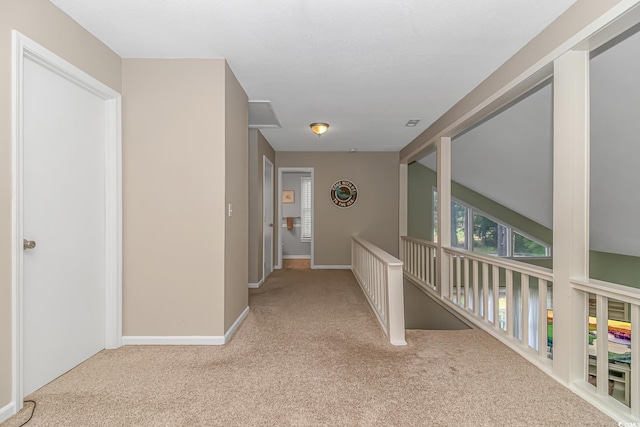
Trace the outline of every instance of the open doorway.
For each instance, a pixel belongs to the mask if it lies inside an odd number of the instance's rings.
[[[279,191],[278,200],[278,268],[310,268],[314,265],[313,256],[313,168],[288,168],[278,168],[278,187]]]

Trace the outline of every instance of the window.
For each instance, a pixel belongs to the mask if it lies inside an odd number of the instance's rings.
[[[312,213],[311,208],[311,177],[307,176],[301,178],[301,241],[311,241],[311,236]]]
[[[513,257],[550,257],[550,248],[543,244],[537,242],[515,231],[513,233]]]
[[[451,246],[457,248],[479,252],[487,255],[503,257],[551,257],[551,249],[549,245],[535,239],[515,229],[507,224],[502,223],[481,211],[458,200],[452,198],[451,209]],[[433,187],[433,241],[437,243],[437,204],[438,200],[437,190]]]
[[[473,235],[472,250],[480,252],[489,255],[508,256],[507,234],[509,230],[505,226],[475,211],[473,212]]]
[[[452,227],[451,246],[453,247],[465,249],[467,248],[468,238],[467,240],[468,232],[467,234],[468,223],[469,209],[465,206],[455,201],[452,201],[452,211],[451,209],[452,216],[451,229]]]

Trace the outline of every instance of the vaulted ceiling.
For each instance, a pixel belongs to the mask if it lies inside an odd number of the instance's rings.
[[[264,129],[263,133],[276,150],[315,151],[339,151],[354,148],[360,151],[395,151],[401,149],[569,7],[576,0],[367,0],[233,0],[50,0],[124,58],[225,58],[251,100],[269,100],[282,126],[276,129]],[[320,138],[311,133],[309,124],[317,121],[329,122],[331,130]],[[404,127],[409,119],[421,119],[417,127]]]
[[[640,178],[640,169],[637,164],[640,157],[640,86],[637,79],[640,74],[640,34],[632,31],[592,58],[590,64],[591,121],[590,150],[590,247],[594,250],[640,257],[640,228],[636,225],[640,214],[640,199],[637,195]],[[549,228],[553,226],[553,125],[552,84],[548,82],[518,102],[476,127],[452,140],[452,179]],[[419,162],[434,170],[436,163],[435,155],[431,153]]]

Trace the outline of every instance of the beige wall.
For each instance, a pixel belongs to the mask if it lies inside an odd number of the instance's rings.
[[[275,151],[264,137],[259,130],[250,130],[249,155],[249,271],[249,283],[258,283],[263,277],[263,222],[262,218],[263,200],[263,179],[264,175],[263,166],[263,156],[266,156],[275,166]],[[274,169],[274,184],[276,179]]]
[[[128,59],[123,61],[123,180],[124,184],[123,205],[123,335],[128,336],[180,336],[189,335],[218,336],[224,334],[225,200],[225,61],[221,59]]]
[[[285,167],[314,167],[314,265],[351,265],[350,247],[352,235],[359,235],[393,255],[398,257],[399,233],[398,227],[399,219],[399,153],[368,152],[358,153],[332,152],[276,152],[276,168]],[[358,189],[358,201],[351,208],[341,209],[331,203],[329,196],[331,184],[340,179],[348,179],[353,181]],[[276,234],[280,227],[276,227]]]
[[[0,0],[0,7],[0,409],[11,401],[12,368],[11,355],[12,344],[11,333],[11,280],[12,275],[11,256],[11,199],[12,172],[11,159],[12,144],[11,101],[12,57],[11,30],[15,29],[53,52],[117,91],[121,92],[121,58],[90,34],[47,0]]]
[[[232,205],[232,217],[226,216],[225,233],[225,265],[224,328],[225,332],[229,329],[248,305],[248,228],[249,224],[248,175],[248,97],[238,82],[228,65],[225,63],[225,183],[226,203]]]

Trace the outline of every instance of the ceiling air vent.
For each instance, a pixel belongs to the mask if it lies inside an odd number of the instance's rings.
[[[271,105],[270,101],[262,100],[249,100],[249,128],[280,128],[281,125]]]

